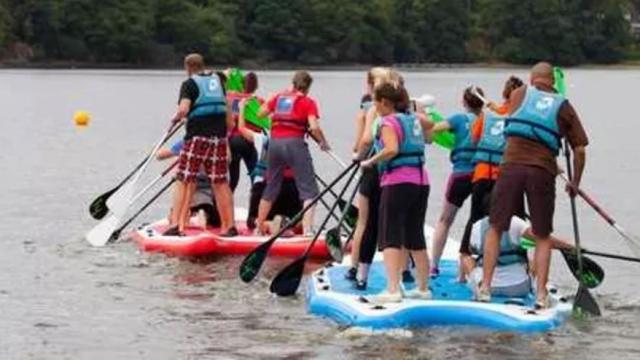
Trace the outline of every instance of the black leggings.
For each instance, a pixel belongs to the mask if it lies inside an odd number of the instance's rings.
[[[232,191],[235,191],[239,181],[240,173],[240,160],[244,161],[245,165],[249,174],[250,174],[254,171],[257,161],[257,152],[253,144],[240,135],[235,135],[230,138],[229,143],[231,155],[231,160],[229,165],[230,181],[230,186]]]
[[[483,179],[473,183],[471,198],[471,206],[469,218],[466,224],[462,240],[460,246],[459,253],[467,255],[471,255],[470,245],[470,238],[473,226],[476,222],[489,215],[489,206],[491,193],[496,182],[496,180]],[[522,204],[518,206],[515,215],[525,219],[524,201],[524,197]]]
[[[360,253],[358,263],[371,264],[377,250],[378,225],[380,197],[381,190],[380,188],[378,171],[374,168],[363,169],[361,184],[359,190],[360,196],[366,197],[369,201],[368,211],[369,213],[365,230],[362,237],[360,245]]]

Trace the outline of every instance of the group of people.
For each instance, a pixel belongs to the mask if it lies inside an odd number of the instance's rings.
[[[367,92],[362,98],[356,118],[356,138],[353,146],[354,160],[360,163],[362,171],[357,203],[359,214],[352,246],[352,268],[345,274],[358,290],[366,289],[369,269],[377,249],[383,252],[387,283],[386,291],[370,298],[373,303],[400,302],[404,298],[430,299],[429,279],[439,275],[439,264],[451,224],[466,199],[471,197],[471,210],[460,245],[460,282],[468,281],[478,301],[490,301],[492,295],[521,296],[531,292],[530,273],[535,273],[536,305],[548,307],[546,286],[552,247],[571,248],[569,244],[551,236],[555,197],[556,158],[565,139],[573,154],[574,186],[579,185],[584,167],[587,136],[574,109],[564,96],[554,91],[554,73],[551,64],[539,63],[532,68],[528,85],[514,76],[505,82],[502,104],[488,103],[481,88],[473,86],[465,89],[462,98],[463,111],[438,122],[432,121],[421,104],[411,100],[402,76],[392,68],[374,67],[367,74]],[[320,125],[317,103],[308,95],[313,79],[306,71],[295,72],[291,87],[264,100],[256,97],[257,77],[252,72],[245,75],[244,93],[225,92],[226,74],[206,72],[202,55],[192,54],[185,57],[185,68],[190,78],[182,84],[175,122],[187,121],[184,141],[162,156],[178,156],[177,182],[167,235],[182,235],[189,222],[194,192],[212,190],[214,202],[208,210],[209,225],[213,219],[224,237],[237,235],[233,210],[233,191],[237,185],[241,158],[251,174],[252,186],[247,227],[262,235],[278,231],[268,222],[278,214],[292,217],[319,194],[312,160],[305,138],[310,137],[324,150],[330,149]],[[430,189],[425,148],[441,131],[455,134],[455,143],[451,153],[452,170],[446,189],[446,200],[434,233],[432,258],[428,254],[423,230]],[[258,99],[261,106],[255,117],[271,117],[271,129],[262,128],[248,120],[245,111],[249,99]],[[537,240],[532,264],[519,244],[522,235]],[[301,230],[305,235],[314,233],[312,206],[304,215]],[[402,282],[417,280],[416,290],[404,293]],[[408,271],[410,263],[415,264],[415,280]]]
[[[182,83],[179,94],[178,109],[172,121],[175,126],[186,121],[186,132],[184,138],[170,148],[159,151],[157,158],[161,160],[177,156],[176,186],[166,236],[183,236],[193,214],[197,216],[197,225],[218,227],[221,236],[230,237],[239,235],[234,216],[233,194],[239,182],[240,162],[244,162],[251,179],[249,214],[245,227],[260,234],[275,233],[284,219],[292,217],[319,193],[311,156],[305,141],[307,134],[313,137],[324,151],[330,149],[319,123],[318,104],[308,95],[313,79],[306,71],[295,72],[291,87],[276,94],[265,101],[255,94],[259,80],[254,72],[243,75],[243,91],[226,91],[227,73],[207,71],[203,57],[196,53],[185,57],[184,66],[189,78]],[[270,127],[250,120],[245,111],[250,100],[258,101],[261,107],[250,119],[271,117]],[[313,208],[303,218],[300,231],[307,235],[313,233]]]

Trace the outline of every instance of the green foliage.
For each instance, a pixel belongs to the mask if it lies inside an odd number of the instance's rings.
[[[0,0],[0,50],[16,42],[28,44],[38,60],[63,60],[123,63],[145,65],[177,65],[186,52],[201,52],[212,63],[237,63],[248,60],[263,62],[293,62],[307,64],[371,63],[381,64],[427,62],[502,61],[525,64],[545,59],[562,65],[589,62],[613,63],[623,60],[631,51],[632,40],[625,16],[636,0],[302,0]]]

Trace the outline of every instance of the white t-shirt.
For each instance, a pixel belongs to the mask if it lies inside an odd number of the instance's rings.
[[[265,148],[264,144],[269,141],[269,137],[265,134],[260,132],[260,133],[255,132],[253,138],[253,144],[257,152],[257,159],[261,159],[265,150]],[[264,181],[264,176],[256,176],[253,180],[253,184],[259,183]]]
[[[503,266],[498,265],[495,270],[492,282],[492,287],[507,287],[520,284],[528,280],[527,265],[517,263]],[[513,216],[511,222],[509,230],[509,237],[513,245],[519,246],[521,237],[529,226],[528,222],[518,217]],[[476,249],[480,249],[482,245],[482,237],[486,235],[481,229],[489,226],[483,226],[482,222],[489,222],[487,217],[473,224],[470,240],[470,247]],[[475,280],[480,281],[482,278],[482,267],[476,267],[470,276]]]

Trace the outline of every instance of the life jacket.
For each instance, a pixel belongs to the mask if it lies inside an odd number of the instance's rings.
[[[557,155],[561,145],[560,141],[561,137],[557,123],[557,119],[560,109],[566,98],[562,95],[539,90],[532,86],[528,86],[522,103],[518,109],[506,119],[505,137],[518,136],[538,142],[542,144],[551,150]]]
[[[476,163],[480,162],[499,165],[502,159],[503,154],[506,142],[504,135],[505,121],[505,117],[491,111],[486,111],[484,114],[484,119],[481,137],[476,146],[476,151],[472,161]]]
[[[360,109],[366,112],[373,106],[373,102],[371,101],[365,101],[360,104]]]
[[[223,87],[217,74],[212,74],[206,75],[202,74],[198,74],[191,77],[195,82],[198,88],[198,97],[193,104],[188,115],[188,119],[199,117],[226,114],[226,102]]]
[[[252,98],[254,96],[251,94],[232,91],[227,93],[227,100],[230,105],[230,107],[234,121],[237,127],[238,120],[240,112],[240,102],[243,100]],[[248,121],[245,121],[245,126],[251,130],[256,132],[260,132],[260,128]]]
[[[425,158],[424,152],[425,150],[425,142],[421,125],[419,120],[414,114],[402,113],[398,113],[394,115],[400,125],[403,134],[402,141],[399,145],[399,152],[394,158],[384,161],[379,164],[379,169],[381,173],[388,172],[396,168],[406,166],[411,167],[422,168]],[[376,151],[380,151],[384,146],[379,134],[382,121],[380,121],[377,126]]]
[[[308,126],[308,122],[306,118],[296,118],[296,114],[294,112],[294,106],[297,101],[305,96],[305,95],[298,91],[289,91],[291,90],[280,93],[276,98],[275,109],[271,117],[272,121],[272,129],[278,127],[287,127],[296,129],[306,133]]]
[[[508,231],[502,233],[499,245],[499,255],[497,261],[498,265],[503,266],[515,264],[528,264],[528,260],[526,250],[522,249],[520,246],[516,245],[512,242]],[[478,254],[477,263],[478,267],[482,265],[483,254],[486,235],[489,229],[489,223],[488,218],[480,220],[480,232],[481,236],[480,247],[479,249],[472,249]]]
[[[450,159],[452,163],[472,163],[476,150],[476,146],[473,141],[471,135],[470,127],[473,122],[476,118],[475,114],[470,113],[466,113],[467,121],[465,125],[464,129],[461,133],[457,133],[455,137],[455,143],[450,155]]]

